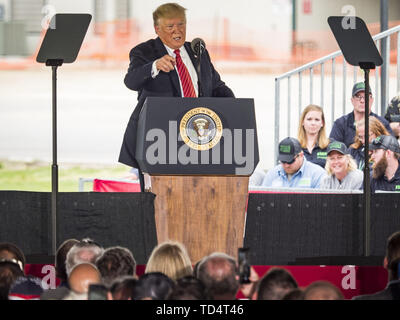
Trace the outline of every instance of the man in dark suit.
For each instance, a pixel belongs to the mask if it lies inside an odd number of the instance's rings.
[[[197,67],[197,58],[192,51],[190,43],[186,41],[186,9],[175,3],[168,3],[160,6],[153,12],[153,19],[155,31],[158,37],[140,44],[132,49],[130,53],[130,64],[124,80],[126,86],[130,89],[138,92],[138,102],[135,109],[130,118],[125,134],[119,157],[119,162],[138,168],[138,164],[135,158],[137,127],[139,115],[144,102],[148,96],[159,97],[234,97],[232,90],[226,86],[213,66],[206,49],[202,55],[201,62],[201,92],[199,92]],[[142,172],[139,173],[142,190],[144,186]]]
[[[386,255],[384,259],[384,266],[388,271],[389,281],[385,289],[374,294],[357,296],[352,298],[355,300],[400,300],[400,274],[399,270],[400,264],[400,231],[399,231],[392,234],[388,239],[387,244]]]

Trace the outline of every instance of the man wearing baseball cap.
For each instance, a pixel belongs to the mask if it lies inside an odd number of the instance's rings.
[[[400,168],[399,164],[400,152],[400,147],[396,138],[392,136],[382,135],[373,140],[369,147],[372,152],[371,158],[374,163],[372,167],[373,169],[371,183],[371,191],[374,192],[377,190],[392,191],[400,191]]]
[[[322,178],[325,174],[325,170],[320,166],[306,160],[304,156],[302,148],[298,140],[288,136],[279,143],[278,158],[280,164],[268,171],[262,182],[262,186],[270,187],[313,188],[319,188],[320,182]]]
[[[327,146],[327,158],[326,169],[328,174],[322,180],[320,188],[323,189],[357,190],[363,189],[363,172],[357,169],[357,165],[352,157],[348,152],[348,149],[343,142],[333,141]]]
[[[348,147],[353,143],[356,131],[355,123],[360,120],[365,119],[365,86],[364,82],[359,82],[353,85],[351,102],[353,106],[353,111],[348,114],[341,117],[336,120],[333,125],[332,129],[330,133],[330,139],[333,141],[340,141],[344,143]],[[394,134],[390,126],[388,121],[382,117],[370,111],[374,100],[372,96],[371,88],[369,88],[369,115],[377,118],[386,128],[390,134]]]

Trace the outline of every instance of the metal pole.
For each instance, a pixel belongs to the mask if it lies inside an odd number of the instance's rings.
[[[298,112],[299,118],[300,118],[302,110],[302,74],[303,73],[299,72],[299,95]]]
[[[56,228],[57,206],[58,180],[57,150],[57,70],[58,66],[52,66],[52,114],[53,118],[52,119],[53,149],[52,178],[52,185],[51,208],[51,254],[48,255],[55,255],[57,247],[56,246]]]
[[[335,64],[335,58],[333,58],[332,61],[332,84],[331,103],[331,126],[332,126],[335,120],[335,71],[336,73]]]
[[[278,163],[277,156],[278,156],[277,151],[279,143],[279,131],[280,111],[280,80],[276,78],[275,81],[275,117],[274,138],[274,163],[276,164]]]
[[[381,39],[381,55],[383,59],[383,63],[381,67],[381,97],[380,116],[385,114],[387,95],[387,89],[388,69],[390,62],[390,57],[388,60],[387,49],[387,37]],[[380,0],[380,18],[381,32],[388,30],[388,0]]]
[[[310,104],[313,104],[313,68],[310,68]]]
[[[365,158],[364,171],[364,199],[365,221],[364,244],[365,252],[365,256],[370,256],[370,226],[371,222],[370,213],[370,196],[371,198],[370,189],[370,184],[369,161],[369,93],[369,75],[370,69],[364,69],[365,93],[365,141],[364,154]]]
[[[322,99],[320,101],[320,105],[323,109],[324,107],[324,63],[321,63],[321,94],[320,98]]]
[[[291,126],[291,78],[289,75],[288,80],[288,109],[287,115],[288,113],[287,120],[287,136],[289,137],[291,136],[290,132]]]
[[[347,63],[343,56],[343,80],[342,97],[342,113],[343,115],[346,114],[346,103],[347,99],[346,94],[346,89],[347,71]]]
[[[397,87],[396,93],[399,94],[400,92],[400,32],[398,32],[397,35],[397,61],[396,59],[397,65]]]

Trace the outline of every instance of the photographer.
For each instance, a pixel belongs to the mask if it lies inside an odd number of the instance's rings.
[[[400,103],[399,105],[400,99],[400,94],[394,97],[393,97],[388,107],[385,115],[385,119],[389,121],[391,129],[393,130],[393,133],[398,140],[400,136]]]

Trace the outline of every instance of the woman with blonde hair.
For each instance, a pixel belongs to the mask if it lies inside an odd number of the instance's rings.
[[[327,137],[325,131],[325,119],[323,110],[320,106],[309,104],[303,111],[300,117],[298,131],[298,139],[300,143],[307,161],[309,161],[319,165],[324,168],[325,166],[327,154],[326,153],[326,149],[330,141]]]
[[[365,163],[364,151],[365,137],[365,123],[364,118],[356,123],[356,132],[354,140],[354,143],[349,146],[349,153],[354,159],[356,163],[359,170],[363,170]],[[385,127],[376,117],[370,116],[369,119],[369,144],[374,139],[379,136],[384,135],[390,135],[390,134]]]
[[[327,152],[327,158],[326,167],[327,175],[322,180],[320,187],[322,189],[352,190],[360,190],[363,186],[363,175],[362,171],[358,170],[355,162],[351,155],[349,154],[346,146],[343,142],[333,141],[328,145]]]
[[[185,276],[193,275],[193,270],[191,261],[189,256],[185,247],[182,243],[175,241],[165,241],[154,248],[151,254],[145,269],[145,273],[156,272],[160,272],[166,275],[172,279],[176,280]]]

